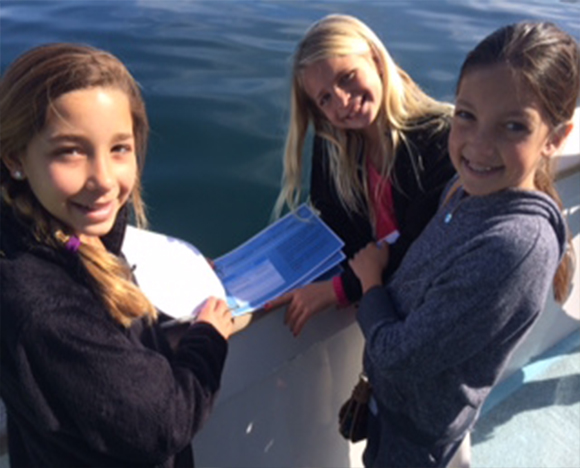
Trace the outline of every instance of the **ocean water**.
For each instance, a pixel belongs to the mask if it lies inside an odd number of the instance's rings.
[[[188,240],[210,257],[219,256],[245,240],[267,225],[279,187],[282,167],[281,160],[287,122],[290,58],[296,44],[309,25],[329,13],[345,13],[357,16],[375,30],[395,59],[427,92],[438,98],[452,101],[456,75],[466,53],[481,39],[499,26],[524,19],[553,21],[580,40],[580,2],[576,0],[394,0],[374,1],[271,0],[0,0],[0,70],[4,70],[11,61],[30,47],[47,42],[77,42],[90,44],[110,51],[123,60],[142,86],[153,132],[143,181],[152,229]]]

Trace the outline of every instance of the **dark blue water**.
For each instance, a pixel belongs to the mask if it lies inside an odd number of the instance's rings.
[[[287,101],[291,53],[302,34],[312,22],[331,12],[353,14],[369,24],[383,40],[396,60],[426,91],[438,98],[452,100],[455,77],[464,55],[483,37],[501,25],[524,19],[552,20],[579,39],[580,35],[580,2],[576,0],[386,0],[380,1],[118,0],[72,0],[20,1],[0,0],[0,57],[2,71],[18,54],[39,43],[59,41],[83,42],[109,50],[122,59],[142,85],[153,130],[144,179],[145,193],[152,228],[191,241],[209,256],[218,256],[248,238],[266,225],[279,188],[281,161],[288,111]]]

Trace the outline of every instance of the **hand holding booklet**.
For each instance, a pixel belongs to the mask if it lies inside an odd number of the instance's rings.
[[[209,296],[224,298],[230,306],[234,317],[260,309],[267,302],[290,290],[307,284],[324,275],[339,271],[339,265],[344,258],[342,240],[327,227],[308,205],[303,204],[294,213],[290,213],[273,223],[238,247],[214,261],[214,270],[194,246],[183,241],[156,233],[129,228],[123,246],[123,252],[130,264],[135,265],[135,275],[139,285],[155,306],[177,321],[191,320],[199,311]]]
[[[226,290],[229,303],[234,315],[240,315],[260,308],[267,302],[294,288],[310,283],[337,265],[345,258],[342,252],[343,241],[329,229],[308,205],[301,205],[295,213],[290,213],[268,227],[231,252],[215,260],[216,272]]]

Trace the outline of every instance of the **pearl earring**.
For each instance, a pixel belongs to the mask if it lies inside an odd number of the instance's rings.
[[[18,170],[15,170],[13,174],[13,178],[20,181],[24,179],[24,175],[22,171]]]

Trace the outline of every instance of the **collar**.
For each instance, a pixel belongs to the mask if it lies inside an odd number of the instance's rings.
[[[5,255],[9,255],[18,251],[29,251],[38,248],[48,248],[46,246],[39,244],[32,234],[29,224],[15,215],[12,208],[1,202],[0,209],[0,251]],[[129,210],[126,204],[119,211],[111,232],[100,238],[108,251],[115,255],[119,255],[120,253],[129,217]]]

